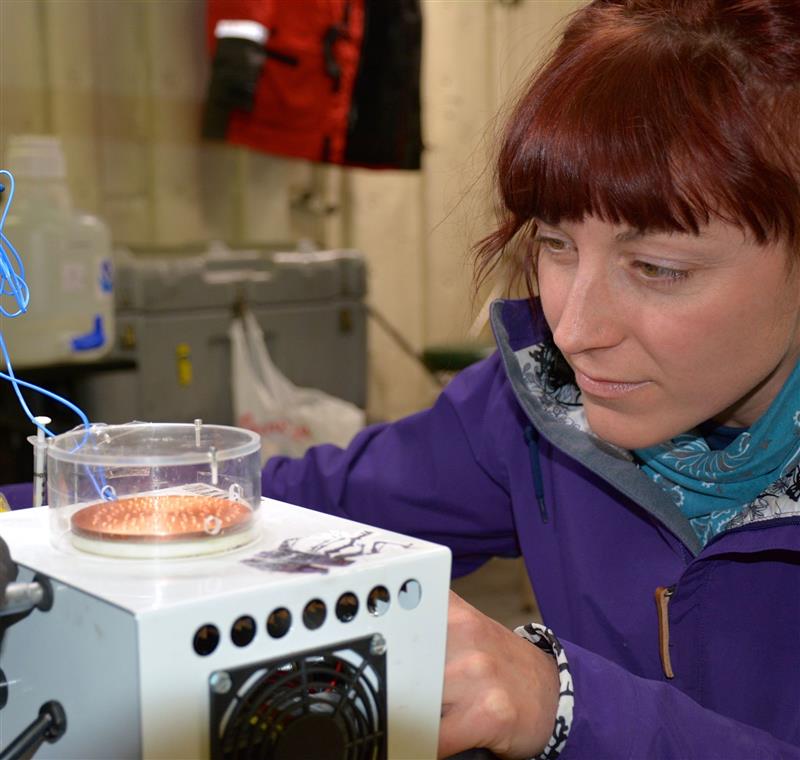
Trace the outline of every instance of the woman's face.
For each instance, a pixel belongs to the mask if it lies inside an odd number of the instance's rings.
[[[538,224],[538,284],[544,313],[558,347],[575,372],[590,426],[599,437],[630,450],[662,442],[711,418],[724,425],[749,426],[766,410],[797,362],[800,352],[800,266],[790,267],[786,244],[759,246],[736,227],[716,221],[701,229],[699,236],[676,233],[638,233],[630,228],[587,217],[579,223]]]

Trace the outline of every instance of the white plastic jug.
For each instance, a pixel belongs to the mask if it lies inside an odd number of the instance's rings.
[[[67,362],[80,362],[93,360],[108,352],[114,340],[114,314],[111,242],[110,230],[99,218],[74,211],[66,179],[66,166],[60,142],[57,137],[25,135],[10,137],[7,153],[8,168],[15,177],[15,194],[3,231],[20,255],[30,291],[28,312],[12,319],[0,317],[0,327],[5,337],[12,364],[20,368]]]

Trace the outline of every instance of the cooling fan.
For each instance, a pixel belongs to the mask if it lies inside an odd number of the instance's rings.
[[[386,759],[386,684],[385,643],[380,635],[337,644],[335,649],[324,648],[246,666],[228,671],[222,687],[213,674],[210,680],[211,702],[211,749],[214,760],[239,760],[254,758],[269,760],[380,760]]]

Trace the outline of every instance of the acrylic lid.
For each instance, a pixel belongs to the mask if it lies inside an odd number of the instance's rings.
[[[159,465],[163,466],[200,464],[208,461],[212,453],[217,462],[240,458],[260,451],[260,437],[256,432],[236,427],[204,424],[132,422],[118,425],[93,424],[88,428],[80,427],[49,440],[47,458],[69,463],[103,466]]]

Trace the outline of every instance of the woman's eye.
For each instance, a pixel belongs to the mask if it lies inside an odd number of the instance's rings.
[[[689,271],[670,268],[643,261],[635,261],[634,266],[646,280],[672,282],[686,279],[690,275]]]
[[[540,250],[545,250],[551,253],[557,253],[565,251],[568,246],[567,242],[561,239],[543,236],[538,236],[533,240],[539,244]]]

